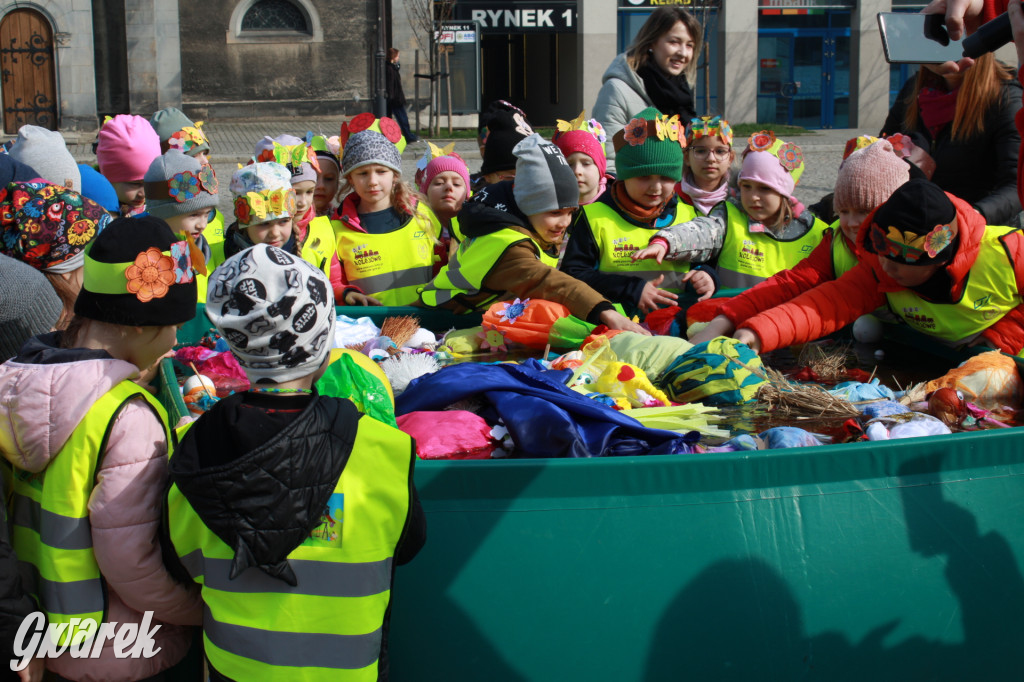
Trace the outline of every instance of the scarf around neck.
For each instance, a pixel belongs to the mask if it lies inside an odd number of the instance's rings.
[[[713,207],[728,198],[729,194],[728,176],[724,177],[719,187],[710,191],[704,190],[691,183],[692,177],[691,171],[687,171],[679,184],[679,191],[689,197],[696,208],[704,215],[708,215]]]
[[[611,197],[619,209],[629,218],[641,224],[653,226],[656,221],[665,209],[667,201],[654,208],[647,208],[634,201],[627,193],[624,182],[615,181],[611,187]]]
[[[696,116],[692,94],[684,74],[677,76],[668,76],[660,68],[648,61],[638,68],[636,72],[643,82],[646,93],[655,107],[664,115],[670,116],[678,114],[683,121],[688,121]]]

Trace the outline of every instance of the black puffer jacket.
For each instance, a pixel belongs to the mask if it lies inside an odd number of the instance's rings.
[[[1011,225],[1021,211],[1021,206],[1017,191],[1017,170],[1020,136],[1015,125],[1015,116],[1022,104],[1022,87],[1015,78],[1004,82],[999,105],[990,108],[986,114],[981,138],[963,142],[954,142],[951,138],[952,123],[947,125],[933,139],[923,122],[919,121],[915,130],[905,130],[903,121],[916,76],[905,82],[888,116],[880,134],[904,133],[912,136],[917,144],[924,143],[926,149],[935,160],[936,168],[932,181],[946,191],[956,195],[974,206],[986,219],[988,225]]]
[[[321,521],[321,515],[349,459],[362,418],[350,401],[327,397],[287,397],[241,393],[220,401],[192,426],[175,449],[169,465],[171,478],[209,529],[236,552],[230,571],[261,570],[285,584],[296,585],[296,577],[286,558]],[[415,491],[409,466],[410,506],[393,565],[409,562],[424,544],[426,533],[424,515]],[[387,647],[388,622],[386,616],[379,669],[381,681],[388,678]],[[389,428],[366,417],[363,428]],[[165,534],[165,555],[174,555]],[[211,668],[211,680],[224,679]]]

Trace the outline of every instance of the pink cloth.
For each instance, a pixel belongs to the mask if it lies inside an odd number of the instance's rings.
[[[186,626],[202,623],[202,600],[196,585],[185,586],[172,578],[163,564],[158,536],[162,494],[167,481],[167,443],[162,425],[141,398],[129,402],[114,421],[89,503],[93,548],[108,594],[108,622],[141,623],[144,610],[154,610],[154,623],[163,625],[153,636],[160,652],[149,660],[115,659],[112,640],[106,643],[100,658],[73,659],[67,654],[47,661],[48,669],[66,678],[78,680],[128,681],[151,677],[181,660],[190,645],[192,630]],[[0,429],[11,435],[18,448],[10,457],[16,466],[32,472],[42,471],[60,450],[92,404],[120,381],[138,375],[134,364],[109,358],[50,364],[24,364],[11,361],[0,366]]]
[[[932,88],[923,88],[918,97],[918,104],[922,121],[928,129],[933,140],[942,128],[954,120],[959,88],[948,92]]]
[[[716,205],[727,199],[729,194],[728,177],[724,178],[720,186],[714,190],[708,191],[702,189],[691,183],[692,175],[688,170],[681,180],[677,190],[680,194],[689,197],[693,206],[697,208],[701,214],[708,215],[711,209]]]
[[[141,116],[127,115],[117,115],[105,123],[100,130],[96,150],[97,160],[101,174],[111,182],[133,182],[142,181],[152,161],[161,155],[159,136],[147,120]]]

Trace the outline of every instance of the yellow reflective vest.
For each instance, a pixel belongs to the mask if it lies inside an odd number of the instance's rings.
[[[600,254],[597,270],[603,273],[611,273],[639,277],[649,282],[660,276],[666,276],[659,288],[678,293],[685,289],[685,282],[680,281],[680,277],[690,270],[691,264],[687,261],[663,260],[661,264],[652,259],[633,261],[631,257],[635,251],[645,248],[650,240],[662,226],[657,228],[637,225],[629,222],[607,204],[602,202],[594,202],[582,207]],[[670,226],[688,221],[687,212],[678,210]],[[681,202],[676,202],[679,209],[686,205]]]
[[[558,258],[549,254],[531,237],[510,226],[485,235],[465,239],[433,280],[422,291],[420,298],[425,305],[435,308],[459,296],[473,297],[483,291],[483,282],[505,252],[514,245],[523,242],[529,242],[533,247],[538,259],[552,268],[557,268]],[[491,295],[472,306],[476,310],[483,310],[505,293],[504,291],[490,291]]]
[[[300,256],[305,260],[321,270],[330,281],[331,263],[336,253],[336,242],[333,227],[329,218],[325,217],[316,217],[309,222],[307,235],[300,251]]]
[[[23,575],[51,624],[71,623],[72,619],[93,619],[97,625],[106,619],[108,605],[105,587],[93,550],[88,506],[101,456],[105,449],[115,418],[128,401],[141,396],[160,419],[170,444],[166,413],[153,396],[133,382],[125,380],[115,386],[93,404],[64,445],[42,472],[33,473],[13,468],[11,509],[12,545],[21,563]],[[75,643],[95,635],[95,628],[76,628],[70,642]],[[58,645],[68,641],[69,628],[62,632]],[[2,446],[6,452],[14,445],[5,442]]]
[[[210,531],[175,484],[167,494],[167,510],[170,538],[182,563],[201,588],[205,606],[203,632],[205,653],[212,669],[233,680],[374,682],[377,678],[384,620],[390,604],[393,558],[408,517],[411,500],[411,476],[414,454],[410,437],[396,429],[368,419],[362,419],[348,460],[319,523],[306,540],[286,557],[298,581],[294,587],[252,566],[233,578],[228,576],[236,552]]]
[[[220,211],[215,209],[213,217],[208,223],[203,232],[203,236],[210,245],[224,241],[226,234],[226,229],[224,216]]]
[[[419,290],[431,280],[435,260],[434,247],[437,240],[427,209],[421,202],[411,220],[402,227],[390,233],[372,234],[350,228],[341,220],[331,220],[337,240],[337,252],[348,284],[359,287],[363,292],[378,299],[386,306],[412,305],[418,298]]]
[[[959,299],[951,303],[940,303],[927,300],[908,289],[887,293],[886,297],[891,310],[913,328],[957,345],[970,342],[982,332],[1022,303],[1021,293],[1017,290],[1014,266],[1002,239],[1019,228],[987,226],[979,248],[977,259],[967,275],[967,282]]]
[[[790,269],[813,251],[823,238],[827,224],[817,218],[807,232],[796,238],[784,241],[776,238],[767,232],[752,233],[749,228],[749,219],[741,211],[730,205],[724,241],[717,263],[720,286],[724,288],[748,288],[783,270]]]
[[[831,258],[834,278],[837,279],[857,265],[859,262],[855,253],[850,247],[839,225],[838,220],[828,229],[832,231],[833,237],[831,245]]]

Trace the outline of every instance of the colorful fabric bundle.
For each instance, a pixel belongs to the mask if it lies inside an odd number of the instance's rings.
[[[697,401],[712,405],[724,405],[748,403],[753,401],[760,386],[766,383],[763,366],[760,357],[747,346],[731,338],[718,337],[694,347],[680,356],[668,367],[659,383],[673,401],[685,403]]]
[[[491,435],[492,429],[483,418],[471,412],[460,410],[447,410],[442,412],[426,411],[417,411],[399,416],[397,422],[398,428],[414,438],[418,457],[422,459],[488,459],[500,443]]]
[[[573,316],[565,305],[537,299],[505,301],[492,304],[483,316],[483,331],[486,342],[482,348],[503,345],[499,339],[535,349],[542,349],[549,345],[553,348],[577,348],[595,327]]]

